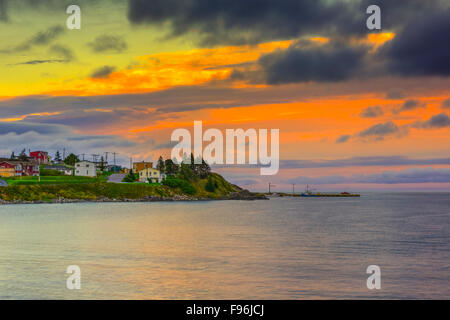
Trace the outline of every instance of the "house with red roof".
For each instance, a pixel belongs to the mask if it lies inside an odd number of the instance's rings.
[[[36,161],[40,164],[45,164],[49,163],[49,157],[48,152],[40,151],[32,151],[34,152],[30,152],[30,156],[29,157]]]

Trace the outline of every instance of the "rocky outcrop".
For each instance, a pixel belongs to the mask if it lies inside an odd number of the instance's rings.
[[[233,200],[270,200],[263,194],[261,194],[253,193],[247,190],[241,189],[241,191],[231,193],[228,199]]]

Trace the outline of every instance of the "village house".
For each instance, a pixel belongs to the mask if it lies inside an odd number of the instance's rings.
[[[140,171],[139,172],[139,181],[142,182],[149,182],[149,181],[161,183],[162,180],[165,179],[165,174],[161,174],[159,170],[152,168],[146,168]]]
[[[0,165],[0,177],[25,176],[40,176],[40,170],[39,163],[35,161],[28,161],[6,160],[1,160]]]
[[[49,163],[50,159],[48,153],[49,152],[39,151],[32,151],[34,152],[30,152],[29,158],[30,158],[34,160],[40,164],[45,164]]]
[[[92,162],[86,161],[80,161],[75,164],[75,176],[95,177],[97,176],[97,171],[96,164]]]
[[[151,162],[147,162],[144,161],[140,162],[134,162],[133,165],[133,172],[137,173],[147,168],[153,168],[153,163]]]

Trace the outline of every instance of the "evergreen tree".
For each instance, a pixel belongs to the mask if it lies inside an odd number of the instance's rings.
[[[165,163],[161,155],[158,160],[156,168],[162,173],[165,173],[166,172]]]
[[[214,192],[216,188],[216,184],[212,181],[212,177],[210,176],[209,175],[207,182],[205,186],[205,190],[212,193],[213,192]]]
[[[104,171],[105,169],[105,163],[104,158],[105,157],[101,156],[100,165],[99,167],[101,171]]]
[[[196,176],[194,172],[191,168],[191,165],[183,163],[182,162],[180,169],[180,174],[181,178],[185,180],[192,181],[196,179]]]
[[[178,165],[174,163],[172,159],[169,159],[165,160],[165,168],[166,174],[175,175],[179,172],[179,167]]]
[[[28,160],[28,158],[26,154],[26,149],[23,149],[19,155],[19,160],[24,161]]]
[[[136,180],[136,178],[134,173],[132,169],[131,169],[127,175],[126,175],[122,181],[123,182],[129,182],[129,183],[137,181]]]
[[[59,151],[58,149],[55,155],[55,160],[56,162],[60,162],[61,160],[61,156],[59,152]]]
[[[74,166],[76,162],[77,162],[81,161],[79,159],[75,154],[72,153],[70,154],[64,159],[64,163],[67,165]]]
[[[10,160],[15,160],[16,158],[13,150],[12,153],[10,157]]]
[[[200,165],[198,165],[198,176],[201,178],[205,178],[209,176],[211,172],[211,169],[207,162],[203,159],[202,160],[202,164]]]
[[[193,155],[191,152],[190,157],[190,167],[195,174],[196,169],[195,160]]]

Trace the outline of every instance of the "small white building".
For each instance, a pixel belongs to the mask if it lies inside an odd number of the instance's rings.
[[[44,169],[47,170],[52,170],[56,171],[61,172],[65,175],[73,175],[73,169],[65,166],[44,166]]]
[[[77,162],[75,165],[75,176],[77,176],[96,177],[97,173],[96,164],[92,162],[86,161],[80,161],[82,162]]]

